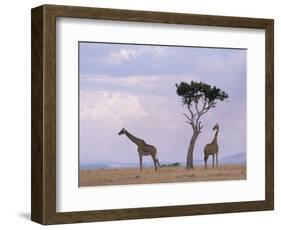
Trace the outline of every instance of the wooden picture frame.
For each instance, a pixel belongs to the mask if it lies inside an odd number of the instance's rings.
[[[274,21],[269,19],[248,18],[202,15],[156,12],[137,11],[83,7],[48,5],[45,5],[32,9],[32,123],[32,155],[31,162],[32,166],[31,207],[31,220],[43,224],[58,224],[84,222],[150,218],[194,215],[269,210],[274,210],[274,77],[273,72],[274,66]],[[155,207],[101,210],[94,211],[56,212],[56,21],[56,17],[62,17],[109,20],[116,20],[136,22],[211,26],[221,27],[246,28],[261,29],[265,30],[266,49],[265,54],[265,79],[266,95],[265,108],[266,112],[265,119],[266,128],[265,139],[266,146],[265,153],[265,200],[257,201],[186,205]]]

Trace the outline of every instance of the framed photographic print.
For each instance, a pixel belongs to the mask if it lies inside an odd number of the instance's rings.
[[[274,206],[274,87],[273,63],[274,59],[273,20],[265,19],[124,10],[67,6],[43,5],[32,10],[32,190],[31,220],[44,224],[53,224],[147,218],[251,211],[272,210]]]

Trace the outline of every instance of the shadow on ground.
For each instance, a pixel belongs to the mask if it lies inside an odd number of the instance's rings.
[[[18,213],[18,216],[26,220],[30,220],[31,218],[31,214],[29,213],[22,212]]]

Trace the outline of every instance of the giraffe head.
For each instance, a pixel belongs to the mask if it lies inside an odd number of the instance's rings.
[[[217,122],[213,128],[213,130],[218,130],[219,128],[219,124],[218,126]]]
[[[122,128],[120,132],[118,134],[120,135],[125,134],[125,128]]]

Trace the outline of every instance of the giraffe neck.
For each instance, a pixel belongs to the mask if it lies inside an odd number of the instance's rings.
[[[217,129],[213,140],[212,143],[217,144],[217,138],[219,129]]]
[[[145,142],[143,140],[136,137],[130,133],[126,130],[125,129],[125,134],[131,141],[137,145],[138,145],[143,142]]]

